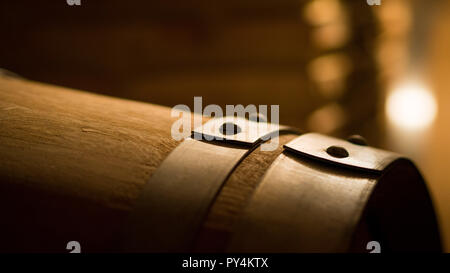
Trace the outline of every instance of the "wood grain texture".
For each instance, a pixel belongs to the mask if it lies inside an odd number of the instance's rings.
[[[155,169],[178,143],[170,137],[171,124],[176,119],[170,117],[170,108],[113,98],[6,77],[0,77],[0,176],[1,182],[0,205],[5,221],[2,234],[3,250],[37,250],[60,251],[65,249],[65,240],[84,240],[92,243],[87,248],[94,251],[108,249],[113,250],[123,219],[131,208],[141,189]],[[9,232],[22,235],[9,238]]]
[[[178,144],[170,136],[170,127],[175,118],[170,118],[170,108],[92,94],[80,91],[6,77],[0,77],[0,153],[2,157],[0,161],[0,203],[6,224],[2,228],[2,251],[64,251],[66,243],[71,240],[90,243],[83,246],[85,251],[121,251],[122,229],[128,225],[128,216],[142,188],[159,165]],[[233,221],[239,214],[267,168],[281,151],[281,146],[295,135],[281,135],[279,148],[270,154],[256,149],[240,164],[218,196],[205,226],[214,225],[226,227],[231,231]]]
[[[169,108],[108,97],[4,76],[0,76],[0,213],[2,221],[0,228],[0,252],[67,252],[66,245],[69,241],[80,241],[83,252],[123,251],[124,230],[129,226],[129,215],[143,187],[161,163],[178,144],[171,136],[171,125],[177,118],[171,117]],[[258,149],[247,155],[227,180],[211,205],[196,240],[193,250],[208,251],[223,251],[231,249],[229,243],[250,231],[255,242],[237,249],[282,251],[287,249],[279,243],[295,238],[300,227],[310,227],[301,235],[309,239],[301,250],[306,252],[316,249],[330,251],[345,251],[344,246],[327,247],[329,241],[314,229],[316,225],[327,227],[328,236],[339,240],[341,236],[334,231],[336,214],[327,213],[320,209],[327,199],[335,209],[345,209],[345,204],[357,208],[344,213],[349,221],[343,220],[343,226],[360,222],[365,230],[361,238],[379,238],[387,250],[403,250],[440,251],[439,235],[432,204],[421,175],[410,161],[402,160],[389,166],[377,180],[368,202],[351,201],[347,198],[356,187],[350,183],[352,177],[364,178],[364,174],[343,172],[340,167],[322,166],[323,162],[300,157],[292,158],[292,172],[300,175],[284,177],[285,185],[280,184],[281,175],[261,182],[268,167],[283,156],[281,145],[296,137],[288,133],[279,137],[280,146],[273,152],[263,152]],[[252,219],[242,212],[252,208],[261,216],[267,215],[280,220],[276,225],[269,224],[270,229],[259,229],[261,236],[271,244],[267,249],[246,223]],[[266,230],[276,230],[271,236],[286,236],[283,228],[296,235],[271,241],[265,235]],[[290,198],[280,198],[276,206],[263,206],[280,191]],[[302,223],[295,213],[303,213],[315,203],[318,210],[312,210]],[[324,187],[323,192],[317,190],[317,182],[335,185],[336,189]],[[358,241],[354,249],[363,250],[365,245]],[[313,171],[305,167],[303,171],[297,166],[315,166]],[[348,239],[353,229],[343,229]],[[332,194],[342,190],[339,200]],[[308,179],[308,175],[318,177],[320,181]],[[161,196],[156,207],[167,199]],[[420,239],[408,240],[419,233]],[[302,199],[297,197],[303,192],[307,192]],[[362,211],[364,217],[353,211]],[[174,207],[180,204],[172,201]],[[180,225],[186,222],[180,219]]]
[[[203,226],[199,232],[195,247],[196,251],[205,252],[222,252],[226,250],[228,244],[242,210],[245,208],[266,171],[272,163],[283,151],[282,145],[283,145],[298,136],[291,134],[283,134],[278,137],[279,145],[277,149],[273,151],[261,151],[261,149],[257,149],[244,159],[224,184],[220,193],[211,207]]]
[[[22,178],[29,187],[42,187],[41,183],[56,192],[63,193],[69,192],[83,198],[87,198],[114,208],[128,209],[144,182],[166,156],[177,144],[170,136],[170,125],[173,121],[168,108],[111,98],[70,90],[58,89],[47,85],[2,78],[0,84],[1,108],[2,114],[1,123],[1,153],[4,158],[1,165],[2,173],[6,173],[6,169],[17,178]],[[95,176],[95,183],[89,180]]]

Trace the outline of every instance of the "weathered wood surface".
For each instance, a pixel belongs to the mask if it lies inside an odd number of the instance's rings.
[[[63,240],[82,240],[87,235],[91,244],[88,248],[114,249],[115,242],[122,218],[131,207],[141,188],[160,163],[177,144],[170,136],[170,126],[174,119],[170,115],[170,108],[118,99],[32,82],[0,77],[0,148],[1,208],[3,216],[2,250],[14,250],[14,245],[26,250],[45,249],[55,251],[64,249],[66,245],[52,245],[53,242],[63,242]],[[13,237],[8,232],[22,235]]]
[[[1,251],[65,251],[65,244],[71,240],[86,242],[83,246],[86,251],[120,251],[123,228],[127,226],[128,215],[143,186],[162,161],[178,143],[170,137],[170,128],[176,118],[170,117],[170,108],[92,94],[80,91],[6,77],[0,77],[0,180],[0,210],[4,216],[0,234]],[[268,166],[282,150],[280,146],[277,150],[269,153],[257,150],[244,160],[228,180],[206,220],[205,229],[223,230],[230,232],[237,216],[250,197]],[[282,135],[280,139],[280,145],[292,139],[295,135]],[[208,245],[206,249],[215,251],[214,245]]]
[[[176,118],[172,118],[169,108],[93,94],[0,75],[0,214],[2,218],[0,229],[0,252],[19,252],[23,251],[44,252],[67,252],[66,245],[69,241],[79,241],[84,252],[122,251],[130,214],[141,191],[151,175],[178,143],[171,138],[171,126]],[[417,250],[440,251],[439,234],[431,201],[421,176],[410,162],[403,160],[390,166],[386,171],[376,177],[376,185],[368,200],[354,203],[361,213],[348,213],[350,218],[344,230],[347,237],[345,244],[328,249],[328,243],[309,238],[310,246],[298,244],[291,246],[300,251],[325,250],[329,251],[364,250],[368,240],[381,238],[389,250]],[[260,190],[262,178],[275,159],[283,152],[281,146],[293,139],[296,135],[286,134],[279,137],[280,147],[272,152],[262,152],[258,149],[247,156],[227,179],[211,205],[192,247],[193,251],[230,251],[230,243],[246,231],[244,211],[254,202],[255,191]],[[315,189],[324,183],[336,181],[329,175],[335,173],[346,183],[364,174],[353,172],[349,173],[335,166],[323,166],[322,162],[296,157],[296,161],[313,166],[324,177],[313,183],[303,176],[288,180],[304,190]],[[346,202],[349,193],[357,190],[350,186],[348,193],[337,194],[337,190],[326,190],[302,195],[302,203],[336,207]],[[316,213],[302,226],[327,225],[331,235],[335,235],[333,217],[326,213]],[[299,228],[288,216],[274,227]],[[283,210],[274,209],[266,212],[272,216],[284,214]],[[272,248],[281,251],[286,248]],[[244,249],[258,250],[252,247]]]

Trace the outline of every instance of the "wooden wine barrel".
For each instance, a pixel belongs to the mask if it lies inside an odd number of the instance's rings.
[[[171,117],[170,108],[98,95],[39,83],[8,76],[0,76],[0,212],[2,219],[0,230],[0,252],[68,252],[66,245],[73,240],[79,242],[82,252],[173,251],[225,252],[229,251],[306,252],[332,252],[365,251],[367,243],[374,240],[379,241],[384,251],[441,251],[438,227],[430,198],[422,178],[410,161],[400,158],[389,162],[382,171],[377,173],[351,169],[287,151],[283,146],[300,136],[287,130],[278,137],[280,145],[274,151],[250,150],[231,171],[210,203],[206,204],[206,214],[194,216],[200,219],[200,224],[194,231],[194,236],[187,246],[176,245],[172,248],[150,244],[156,235],[160,241],[165,241],[164,235],[151,234],[152,230],[174,230],[165,222],[147,222],[147,213],[157,214],[168,207],[177,208],[184,200],[174,200],[172,194],[189,191],[191,184],[177,185],[154,200],[145,200],[143,192],[155,193],[157,186],[149,182],[163,163],[182,143],[171,138],[171,126],[177,118]],[[152,207],[155,211],[138,210],[137,203],[146,201],[160,202]],[[141,223],[137,219],[150,226],[147,232],[131,233]],[[279,167],[284,164],[299,164],[278,176]],[[181,217],[175,225],[182,227],[192,221]],[[129,242],[151,242],[136,247]],[[194,194],[190,197],[195,203],[199,197]],[[292,179],[298,170],[304,172]],[[223,155],[217,153],[217,162]]]

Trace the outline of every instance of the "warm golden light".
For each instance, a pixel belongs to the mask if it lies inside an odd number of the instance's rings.
[[[432,92],[422,85],[418,83],[407,83],[400,85],[391,92],[388,96],[386,104],[386,113],[389,120],[394,125],[400,129],[413,130],[420,130],[429,127],[435,119],[437,114],[437,104]]]

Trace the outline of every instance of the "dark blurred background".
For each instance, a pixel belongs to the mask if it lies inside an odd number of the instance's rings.
[[[193,108],[193,96],[203,96],[203,104],[280,105],[280,122],[313,131],[344,137],[353,134],[363,134],[372,145],[406,154],[414,159],[425,174],[437,208],[446,246],[450,249],[450,190],[447,177],[450,173],[450,147],[446,142],[450,137],[450,111],[445,108],[449,101],[450,71],[450,20],[446,15],[450,10],[450,2],[441,0],[430,1],[410,0],[382,0],[380,6],[369,6],[366,0],[223,0],[211,1],[176,0],[160,1],[106,1],[80,0],[81,5],[69,6],[66,0],[29,1],[18,0],[0,2],[0,66],[29,79],[119,97],[169,106],[186,104]]]
[[[362,98],[375,102],[377,87],[374,75],[376,70],[373,58],[374,40],[376,36],[376,22],[369,6],[364,1],[340,1],[252,0],[189,1],[183,0],[157,1],[81,1],[81,6],[69,6],[65,0],[49,1],[15,1],[3,2],[1,20],[3,31],[0,57],[2,66],[28,78],[105,94],[171,106],[181,103],[193,105],[193,96],[202,96],[204,104],[257,104],[280,104],[282,123],[306,127],[306,117],[313,111],[330,103],[329,110],[336,118],[321,129],[329,131],[352,125],[361,126],[374,112],[373,104],[361,105]]]

